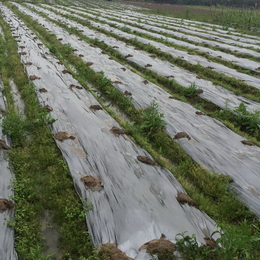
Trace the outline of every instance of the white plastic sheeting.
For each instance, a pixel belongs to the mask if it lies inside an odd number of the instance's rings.
[[[195,55],[191,55],[184,51],[178,50],[172,47],[169,47],[161,43],[146,39],[141,37],[126,33],[118,29],[116,29],[106,24],[103,24],[88,20],[93,26],[99,27],[119,35],[127,39],[133,39],[135,38],[141,42],[145,44],[150,44],[157,48],[158,48],[165,52],[170,53],[174,57],[180,57],[190,63],[194,65],[199,64],[205,67],[210,67],[214,70],[221,74],[238,79],[242,80],[246,83],[256,88],[260,88],[260,78],[241,73],[235,70],[218,63],[212,62],[203,57]],[[58,19],[64,21],[68,24],[72,24],[76,22],[71,21],[48,10],[44,10],[42,7],[41,11],[44,12],[50,16],[50,18],[60,18]],[[52,9],[60,12],[64,14],[72,15],[83,20],[87,19],[75,14],[71,14],[71,11],[67,11],[61,10],[57,8],[52,7]],[[123,27],[125,25],[120,23],[116,23],[119,27]],[[140,31],[142,29],[135,28],[136,31]],[[168,40],[170,38],[165,37],[163,37]],[[260,57],[260,52],[259,55]],[[252,68],[255,69],[257,68]]]
[[[260,110],[260,104],[240,96],[236,95],[230,91],[221,87],[222,86],[215,85],[210,81],[204,80],[196,77],[197,75],[175,66],[168,62],[162,60],[158,58],[153,59],[145,52],[138,50],[132,46],[128,46],[124,43],[113,38],[97,32],[93,30],[88,29],[80,24],[62,17],[58,15],[54,14],[39,7],[35,7],[38,11],[46,12],[50,18],[66,23],[70,27],[75,27],[83,31],[82,33],[88,37],[93,39],[97,38],[101,41],[104,41],[108,46],[116,48],[117,51],[124,56],[130,55],[134,56],[127,58],[131,61],[134,62],[143,67],[149,64],[153,66],[147,68],[155,72],[160,75],[169,77],[169,75],[173,79],[179,84],[185,87],[189,87],[193,83],[195,83],[197,87],[202,89],[203,93],[199,95],[205,99],[207,99],[222,108],[228,108],[232,110],[240,105],[241,102],[244,102],[247,107],[248,111]],[[259,89],[260,87],[260,78],[259,80]],[[44,24],[44,20],[41,20],[43,24]]]
[[[149,106],[152,101],[158,102],[159,112],[164,113],[166,124],[167,122],[166,130],[172,138],[178,132],[185,131],[191,136],[191,140],[185,139],[178,140],[178,142],[183,148],[193,159],[214,172],[220,173],[231,176],[235,183],[235,187],[237,194],[258,217],[260,216],[260,166],[259,162],[260,156],[260,148],[256,146],[246,146],[241,143],[245,138],[233,132],[218,121],[206,116],[199,116],[195,114],[196,110],[191,106],[187,104],[173,99],[169,99],[169,94],[152,83],[146,85],[143,83],[144,79],[129,70],[122,72],[122,66],[116,62],[101,54],[101,50],[97,48],[93,48],[83,41],[77,41],[77,38],[59,27],[27,9],[17,4],[16,4],[22,12],[29,14],[35,20],[40,20],[41,23],[59,38],[62,38],[62,44],[69,44],[74,48],[78,50],[76,54],[84,54],[83,61],[89,62],[93,62],[92,68],[96,71],[103,71],[105,76],[113,81],[119,81],[123,84],[114,84],[121,92],[128,91],[132,92],[132,102],[138,108],[145,108]]]
[[[58,60],[50,54],[45,53],[49,51],[44,45],[39,47],[40,42],[30,30],[5,6],[0,5],[5,20],[13,28],[20,41],[18,45],[26,47],[22,50],[28,54],[21,56],[23,63],[32,62],[32,66],[24,66],[28,75],[35,75],[40,78],[34,81],[37,90],[44,88],[49,92],[42,93],[36,91],[37,96],[42,105],[49,105],[54,110],[49,114],[56,120],[51,127],[53,134],[62,131],[66,131],[73,134],[76,138],[75,140],[56,141],[69,167],[77,191],[84,203],[92,203],[93,207],[87,214],[87,222],[92,239],[95,245],[110,242],[116,242],[119,248],[131,257],[138,257],[138,248],[146,242],[159,237],[164,233],[168,239],[174,242],[177,233],[187,231],[189,235],[196,234],[199,242],[204,243],[205,230],[211,232],[216,230],[215,223],[204,213],[187,205],[180,205],[176,199],[177,191],[185,191],[169,171],[162,167],[146,165],[135,159],[139,155],[150,156],[146,151],[138,146],[127,135],[116,137],[108,130],[113,126],[118,126],[117,122],[104,110],[92,111],[89,106],[98,103],[90,93],[83,89],[70,88],[70,84],[80,85],[70,74],[63,74],[64,66],[57,64]],[[99,192],[93,192],[85,188],[80,178],[85,175],[92,175],[101,178],[104,189]],[[77,44],[82,44],[75,36],[71,36],[65,32],[61,32],[62,35]],[[142,259],[150,260],[149,255],[141,251]]]
[[[150,15],[141,14],[136,12],[122,11],[117,11],[111,10],[107,11],[105,8],[99,9],[93,9],[93,11],[97,11],[102,14],[104,13],[118,17],[126,18],[128,20],[141,20],[142,23],[146,23],[158,26],[156,27],[166,26],[170,29],[178,30],[185,33],[194,35],[203,36],[210,39],[215,40],[229,44],[240,45],[244,47],[251,47],[255,49],[260,49],[259,45],[260,43],[260,39],[255,38],[255,39],[248,38],[244,38],[244,35],[239,34],[239,36],[230,34],[231,32],[227,35],[223,35],[228,32],[223,30],[217,31],[210,31],[206,29],[202,29],[197,27],[187,26],[184,24],[179,22],[179,23],[173,21],[168,23],[165,18],[161,19],[159,15],[155,17]],[[81,8],[79,9],[92,12],[91,8],[86,9]]]
[[[13,224],[14,220],[14,213],[12,209],[7,209],[3,211],[0,210],[0,260],[18,260],[17,255],[14,248],[14,228],[8,225],[10,220]],[[13,180],[13,175],[10,169],[10,165],[8,157],[6,150],[0,148],[0,199],[10,199],[10,197],[14,195],[12,188],[10,186]],[[3,116],[1,111],[5,111],[7,109],[6,107],[5,100],[1,91],[3,85],[0,79],[0,139],[5,140],[8,146],[10,146],[10,140],[8,140],[7,136],[2,133],[2,118]]]
[[[156,34],[155,36],[160,36],[175,44],[198,50],[198,51],[205,52],[214,57],[220,57],[224,60],[231,62],[243,68],[252,70],[260,73],[260,70],[256,70],[260,67],[260,62],[258,62],[244,58],[239,58],[234,55],[221,52],[223,51],[213,50],[213,49],[189,43],[184,40],[183,41],[166,37],[165,36]],[[116,15],[116,19],[120,19],[120,25],[122,21],[123,22],[131,23],[133,26],[140,25],[140,23],[137,18],[135,19],[131,19],[128,17],[122,16],[118,16],[118,14],[102,10],[92,10],[91,13],[87,10],[84,12],[80,12],[79,10],[70,8],[66,8],[67,10],[69,9],[76,13],[89,15],[102,13],[102,16],[110,19],[115,17],[111,17],[111,14]],[[174,31],[156,26],[154,25],[158,25],[158,22],[149,22],[149,24],[146,24],[145,20],[142,20],[142,28],[153,31],[157,33],[165,32],[174,36],[177,34]],[[127,25],[126,26],[132,29],[133,32],[137,28]],[[148,33],[147,31],[141,30],[141,32]],[[97,18],[103,20],[101,16]],[[114,23],[114,21],[112,20],[109,22]],[[106,21],[110,21],[108,20],[106,19]],[[259,43],[260,46],[260,40]]]

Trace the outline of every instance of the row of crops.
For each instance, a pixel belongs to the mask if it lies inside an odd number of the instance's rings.
[[[42,4],[9,2],[1,4],[1,100],[1,162],[0,225],[0,259],[93,259],[150,259],[152,253],[161,259],[185,258],[190,259],[233,259],[238,256],[247,259],[259,258],[259,249],[260,183],[260,104],[260,36],[242,34],[231,28],[225,30],[220,26],[140,13],[139,8],[115,3],[78,1],[71,3],[61,2]],[[92,245],[98,248],[103,245],[97,254]]]

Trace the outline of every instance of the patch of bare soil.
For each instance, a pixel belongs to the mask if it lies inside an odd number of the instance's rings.
[[[145,249],[151,254],[157,254],[158,258],[161,259],[170,255],[173,255],[173,253],[176,249],[175,244],[170,241],[165,239],[165,235],[163,234],[162,234],[160,239],[154,239],[146,243],[139,248],[139,251]]]
[[[71,134],[67,132],[59,132],[55,134],[54,137],[55,139],[61,142],[64,142],[62,141],[69,139],[74,140],[77,138],[75,137]]]
[[[0,210],[2,211],[4,210],[13,208],[13,202],[9,200],[5,199],[0,199]]]
[[[155,162],[151,159],[149,157],[145,156],[138,155],[137,158],[137,159],[143,163],[150,165],[155,165]]]
[[[0,139],[0,149],[9,150],[12,148],[8,146],[4,140]]]
[[[87,189],[91,189],[93,191],[99,191],[103,189],[104,187],[101,183],[101,179],[97,177],[93,176],[83,176],[82,178],[81,176],[81,181],[83,181],[85,186]]]
[[[101,260],[133,260],[133,258],[128,257],[126,254],[119,249],[117,248],[116,244],[112,243],[106,243],[108,244],[103,244],[100,249],[99,254],[98,254]]]
[[[116,136],[118,137],[120,135],[124,135],[125,133],[125,131],[124,130],[114,126],[110,129],[110,133],[111,132]]]
[[[177,197],[178,198],[176,198],[179,203],[183,204],[187,203],[191,206],[192,206],[196,207],[197,205],[197,203],[186,194],[181,192],[178,192]]]
[[[187,138],[188,140],[192,139],[190,137],[187,133],[183,132],[181,132],[177,133],[174,137],[174,139],[176,139]]]

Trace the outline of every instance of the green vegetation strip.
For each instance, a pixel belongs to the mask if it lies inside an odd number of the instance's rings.
[[[260,102],[260,90],[249,85],[240,80],[235,79],[237,78],[226,76],[208,68],[204,67],[199,64],[193,65],[186,61],[181,58],[175,58],[169,53],[164,52],[149,43],[145,44],[141,42],[136,38],[132,39],[128,39],[117,34],[113,33],[101,28],[91,25],[90,22],[84,20],[71,15],[66,15],[54,10],[51,8],[45,8],[56,13],[66,18],[77,22],[91,29],[112,37],[149,53],[158,56],[160,59],[169,61],[171,63],[189,71],[196,74],[202,78],[212,81],[214,84],[219,85],[234,92],[236,95],[240,95],[257,102]]]
[[[121,123],[129,134],[157,160],[162,165],[171,170],[186,190],[198,203],[200,209],[206,212],[225,227],[226,233],[231,235],[230,230],[234,231],[232,235],[244,234],[243,241],[251,237],[256,238],[259,233],[259,222],[253,218],[252,213],[246,210],[243,204],[236,199],[228,190],[228,178],[224,176],[211,173],[194,162],[191,159],[168,135],[163,129],[164,124],[162,115],[158,114],[156,104],[151,104],[151,109],[147,111],[140,110],[136,110],[131,102],[131,99],[126,97],[111,85],[111,81],[105,78],[103,74],[97,74],[85,63],[73,53],[73,49],[68,45],[62,45],[53,34],[51,34],[29,16],[23,14],[15,7],[7,4],[15,12],[18,17],[22,19],[29,28],[33,30],[42,41],[60,58],[69,70],[69,64],[78,71],[75,73],[71,70],[74,77],[79,81],[81,85],[88,89],[87,82],[91,83],[99,92],[102,96],[102,100],[109,100],[130,118],[132,122]],[[250,249],[247,251],[254,257],[258,244],[250,240]],[[243,230],[236,224],[244,220],[246,217],[247,221]],[[234,239],[231,242],[231,248],[239,246],[238,241]],[[171,167],[172,162],[178,165],[178,167]],[[114,113],[108,110],[113,116],[119,119]],[[202,254],[200,248],[198,254]],[[210,259],[205,257],[199,259]],[[255,227],[254,231],[251,227]],[[180,240],[184,242],[188,239],[184,240]]]
[[[102,41],[99,41],[97,38],[91,39],[84,35],[76,28],[71,28],[59,21],[51,19],[45,14],[36,10],[31,8],[31,9],[55,24],[65,29],[69,32],[79,37],[88,43],[103,50],[103,52],[109,55],[122,64],[129,64],[134,69],[135,73],[139,74],[143,77],[166,90],[171,94],[184,102],[187,102],[208,115],[215,118],[223,123],[233,131],[240,135],[246,136],[251,141],[260,147],[260,133],[259,118],[260,116],[258,112],[248,113],[245,108],[242,112],[242,106],[236,109],[237,115],[227,109],[221,109],[216,105],[209,101],[201,98],[197,93],[198,90],[194,84],[187,88],[181,86],[174,80],[170,80],[165,77],[158,74],[133,62],[128,61],[126,58],[113,48],[109,46]]]
[[[260,61],[260,57],[255,57],[251,55],[237,52],[229,50],[230,49],[210,45],[206,43],[201,43],[193,41],[188,39],[184,37],[179,37],[169,33],[163,32],[159,32],[152,29],[147,29],[143,28],[142,24],[138,24],[140,20],[137,20],[134,24],[130,22],[119,20],[121,19],[115,18],[111,14],[109,18],[105,17],[106,19],[124,24],[154,33],[165,36],[165,37],[187,42],[194,45],[194,49],[192,48],[183,46],[172,42],[166,39],[157,37],[146,33],[140,32],[135,31],[128,27],[124,26],[125,27],[120,27],[112,22],[108,22],[101,20],[97,18],[90,17],[86,14],[87,15],[80,14],[76,14],[88,19],[97,21],[97,22],[110,25],[110,26],[129,33],[151,40],[162,43],[170,47],[174,47],[174,48],[188,52],[189,54],[198,55],[202,56],[216,62],[223,64],[227,66],[250,74],[259,76],[259,73],[249,70],[244,69],[237,65],[230,62],[217,57],[213,57],[205,52],[195,50],[195,46],[200,46],[223,52],[224,53],[231,54],[237,57],[242,58],[246,58],[258,62]],[[94,14],[92,15],[97,15],[97,13],[93,13],[88,10],[84,12]],[[179,30],[170,28],[171,31],[179,32]],[[167,26],[162,26],[160,28],[169,29]],[[83,12],[82,8],[81,10],[75,7],[73,8],[77,10]],[[251,48],[247,48],[256,51],[258,50]],[[65,7],[64,10],[69,11]],[[199,37],[197,34],[193,36]],[[200,38],[205,39],[201,35]],[[239,47],[246,48],[241,46]]]
[[[85,210],[75,191],[71,177],[66,164],[63,160],[60,152],[56,146],[52,134],[46,124],[53,122],[47,112],[40,107],[36,98],[33,84],[29,83],[27,75],[24,72],[24,68],[17,51],[17,45],[11,34],[10,29],[3,21],[2,16],[0,16],[0,24],[4,31],[5,39],[0,38],[0,59],[1,77],[4,83],[4,87],[3,92],[7,98],[8,108],[6,112],[6,117],[3,121],[3,131],[11,137],[12,141],[12,149],[9,154],[12,162],[16,179],[13,185],[15,193],[15,222],[11,223],[15,228],[15,246],[20,260],[36,260],[46,259],[42,253],[45,249],[45,244],[41,229],[41,225],[44,221],[46,214],[50,215],[51,221],[46,224],[53,226],[55,230],[59,233],[59,250],[64,255],[63,259],[85,259],[89,256],[93,255],[93,250],[87,230],[85,218]],[[15,112],[14,104],[9,83],[11,77],[17,86],[25,104],[26,118]]]

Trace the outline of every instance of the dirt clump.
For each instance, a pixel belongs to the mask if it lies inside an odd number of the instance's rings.
[[[211,237],[206,236],[205,238],[204,236],[205,243],[206,241],[206,246],[211,248],[212,249],[219,247],[216,241]]]
[[[198,115],[206,115],[204,113],[200,111],[196,111],[195,114]]]
[[[67,132],[59,132],[55,134],[54,137],[55,139],[61,142],[63,142],[65,140],[72,139],[70,140],[74,140],[77,138],[75,137],[69,133]]]
[[[92,110],[103,110],[103,108],[99,105],[91,105],[90,108]]]
[[[83,176],[82,178],[81,176],[81,181],[85,183],[84,184],[87,189],[91,189],[93,191],[99,191],[103,189],[104,187],[101,183],[101,179],[97,177],[93,176]]]
[[[213,70],[215,68],[213,67],[209,66],[206,68]]]
[[[128,257],[126,254],[119,249],[117,248],[116,244],[112,243],[105,243],[107,244],[102,244],[102,245],[98,254],[101,260],[133,260],[133,258]]]
[[[149,55],[149,57],[151,57],[153,59],[157,58],[156,57],[156,55]]]
[[[181,100],[179,98],[171,96],[169,96],[169,99]]]
[[[260,67],[259,67],[255,69],[258,71],[260,71]]]
[[[197,203],[186,194],[182,192],[178,192],[177,195],[177,197],[176,198],[179,203],[183,204],[187,203],[191,206],[192,206],[196,207],[197,205]]]
[[[83,54],[79,54],[79,57],[84,57],[84,55]]]
[[[217,56],[218,58],[222,58],[222,56]]]
[[[65,70],[62,71],[63,74],[71,74],[71,72],[65,69]]]
[[[5,140],[0,139],[0,149],[9,150],[12,148],[10,147],[6,144]]]
[[[114,46],[111,48],[120,48],[118,46]]]
[[[62,65],[64,64],[60,61],[58,61],[57,64]]]
[[[124,71],[126,71],[126,68],[120,68]]]
[[[77,49],[73,49],[73,52],[79,51]]]
[[[40,91],[38,92],[43,93],[47,93],[48,91],[44,88],[42,88],[38,90]]]
[[[196,94],[202,94],[204,91],[201,89],[197,89]]]
[[[155,161],[154,161],[148,157],[147,156],[143,156],[139,155],[138,154],[137,159],[143,163],[150,165],[154,165],[153,166],[155,165]]]
[[[91,66],[95,63],[91,62],[87,62],[86,64],[87,66]]]
[[[71,89],[76,88],[81,90],[82,89],[84,88],[81,86],[76,85],[72,84],[70,86]]]
[[[19,55],[27,55],[27,52],[19,52]]]
[[[54,110],[48,105],[45,105],[43,108],[48,111],[50,112]]]
[[[245,145],[252,146],[256,145],[252,142],[247,140],[242,140],[241,143]]]
[[[174,78],[174,76],[172,75],[168,75],[170,76],[165,76],[165,78],[169,79],[170,78]]]
[[[200,76],[196,76],[197,79],[201,79],[201,77]]]
[[[31,81],[39,79],[41,79],[41,78],[34,75],[31,75],[29,78]]]
[[[152,65],[150,64],[146,64],[145,67],[152,67]]]
[[[126,90],[124,93],[124,95],[128,96],[132,96],[132,93]]]
[[[149,83],[149,81],[145,80],[143,82],[145,85]]]
[[[64,39],[62,38],[58,38],[59,41],[62,41]]]
[[[133,55],[129,54],[124,57],[127,58],[133,57]]]
[[[192,138],[185,132],[181,132],[177,133],[174,137],[174,139],[188,138],[186,139],[190,140]]]
[[[28,62],[26,63],[25,64],[25,65],[29,65],[29,66],[33,64],[32,62]]]
[[[24,49],[26,47],[24,46],[18,46],[22,49]]]
[[[39,46],[37,47],[43,46],[43,44],[41,43],[36,44]]]
[[[115,81],[112,83],[117,84],[124,84],[120,81]]]
[[[1,197],[0,202],[0,210],[3,211],[7,209],[12,209],[13,207],[13,202],[9,200],[6,199],[2,199]]]
[[[113,126],[109,131],[113,133],[114,135],[118,137],[120,135],[124,135],[125,133],[125,131],[124,130],[119,128],[115,126]]]
[[[170,241],[165,239],[165,235],[163,234],[162,234],[160,239],[154,239],[146,243],[139,248],[139,251],[146,249],[150,254],[157,254],[157,255],[160,260],[165,259],[167,259],[167,256],[173,255],[173,253],[176,249],[175,244]]]

